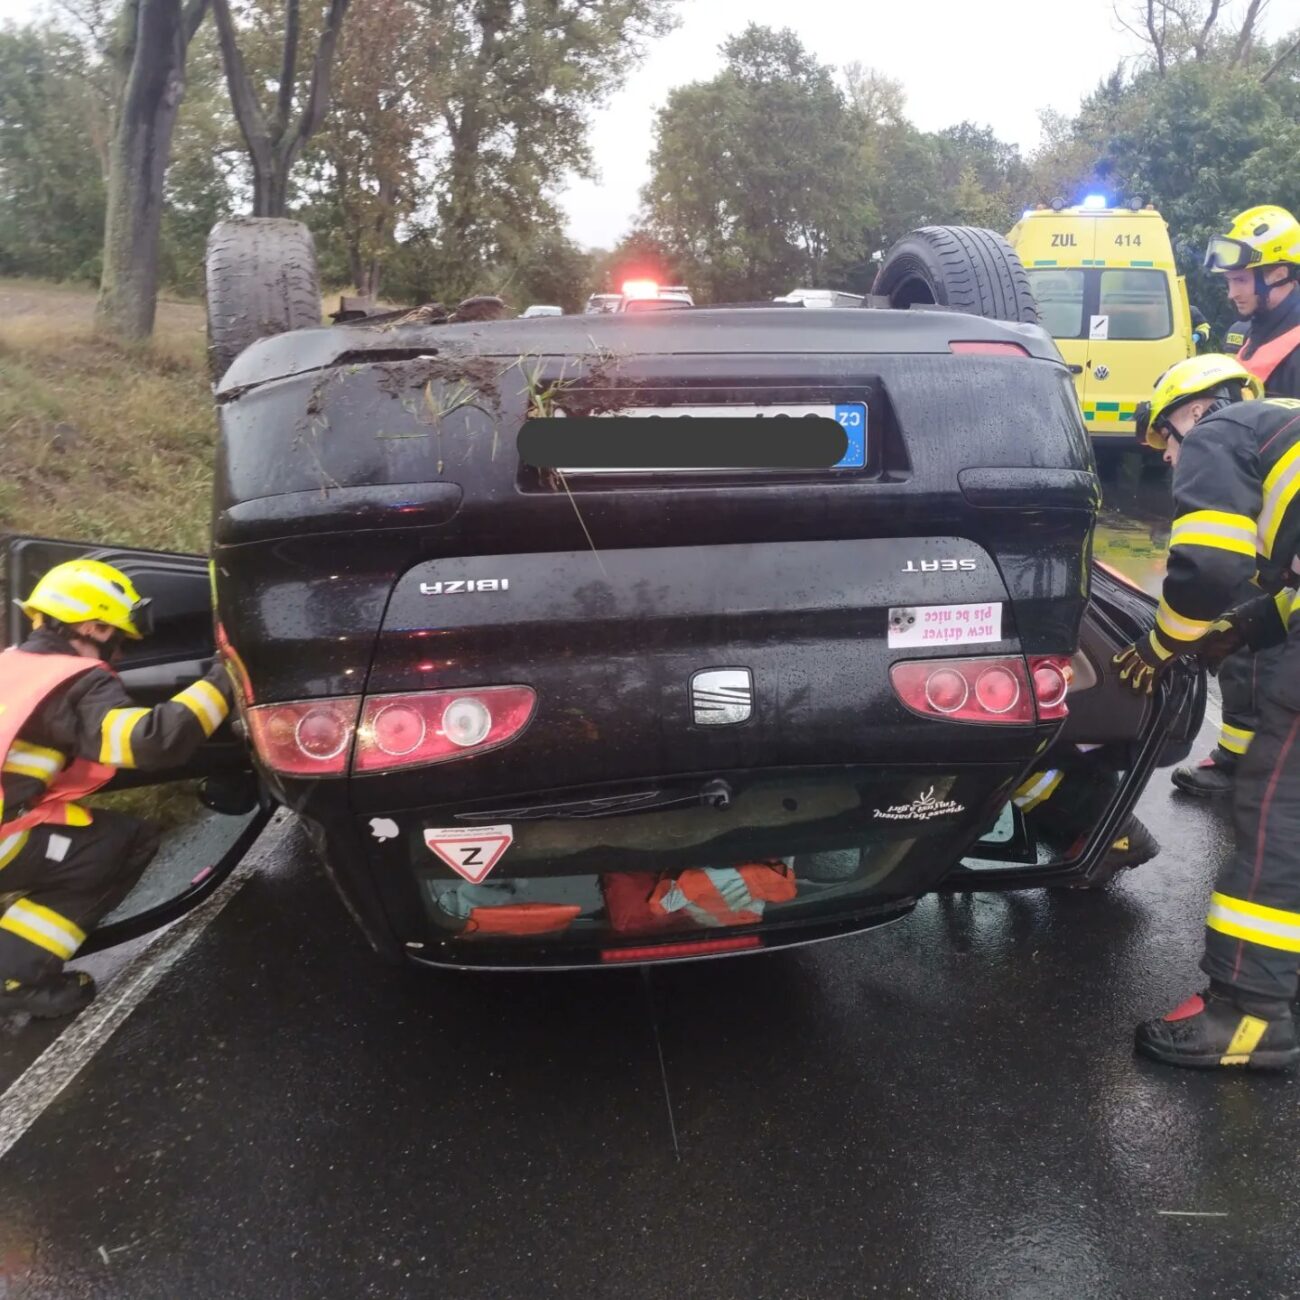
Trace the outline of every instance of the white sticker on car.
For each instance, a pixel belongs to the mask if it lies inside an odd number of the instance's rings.
[[[1093,340],[1108,340],[1109,315],[1090,315],[1089,338]]]
[[[513,841],[512,825],[489,826],[425,829],[423,833],[426,846],[455,872],[473,885],[481,883],[499,862]]]
[[[959,646],[1002,641],[1002,604],[998,602],[989,603],[891,608],[889,612],[888,648],[913,648],[937,645]]]

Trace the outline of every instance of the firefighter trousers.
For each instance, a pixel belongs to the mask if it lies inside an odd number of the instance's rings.
[[[1206,922],[1206,947],[1201,969],[1218,983],[1232,987],[1240,996],[1269,1001],[1288,1001],[1295,995],[1300,957],[1300,631],[1293,630],[1264,691],[1256,735],[1237,768],[1234,797],[1235,853],[1219,873]]]
[[[1259,713],[1267,683],[1283,652],[1282,646],[1255,653],[1245,649],[1225,659],[1219,670],[1218,677],[1222,699],[1222,723],[1217,749],[1220,758],[1231,766],[1247,751],[1257,729]]]
[[[124,899],[141,876],[159,847],[157,827],[128,815],[97,809],[89,826],[38,826],[29,832],[26,840],[0,872],[0,901],[7,905],[0,917],[0,978],[30,982],[58,971],[84,941],[87,931]]]

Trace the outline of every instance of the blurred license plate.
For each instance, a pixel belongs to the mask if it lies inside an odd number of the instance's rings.
[[[636,407],[601,413],[623,417],[700,418],[761,418],[818,416],[836,420],[845,430],[848,444],[845,456],[831,468],[836,469],[864,468],[867,461],[867,408],[864,402],[839,404],[771,405],[721,404],[715,405],[676,405],[661,407]],[[573,468],[562,471],[567,474],[654,473],[715,473],[727,470],[661,467],[645,469]]]

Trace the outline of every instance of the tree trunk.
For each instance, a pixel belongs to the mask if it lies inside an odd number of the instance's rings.
[[[164,183],[173,133],[185,87],[185,62],[188,34],[180,0],[129,0],[123,12],[123,92],[110,144],[103,265],[96,319],[99,329],[134,341],[150,337],[154,324],[158,279],[158,246],[162,215]]]

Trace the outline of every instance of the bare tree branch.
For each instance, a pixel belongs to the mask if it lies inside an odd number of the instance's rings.
[[[301,144],[318,130],[328,109],[331,71],[335,51],[342,25],[350,0],[330,0],[330,4],[316,53],[308,99],[296,132],[296,143]]]
[[[1271,77],[1282,68],[1287,61],[1300,50],[1300,38],[1298,38],[1281,53],[1260,79],[1261,84],[1268,82]]]
[[[283,136],[292,109],[296,77],[296,63],[300,24],[300,9],[299,0],[286,0],[286,25],[275,121],[275,133],[277,137]]]
[[[211,0],[233,109],[238,124],[251,153],[260,161],[268,151],[268,138],[267,125],[252,89],[244,62],[238,48],[235,32],[227,0]]]
[[[1268,0],[1251,0],[1242,23],[1237,42],[1230,64],[1232,68],[1238,67],[1249,51],[1252,44],[1256,22]]]
[[[1165,49],[1164,45],[1165,23],[1167,19],[1167,13],[1161,5],[1162,17],[1161,32],[1157,32],[1155,16],[1156,0],[1147,0],[1146,7],[1146,23],[1150,41],[1156,55],[1157,67],[1159,75],[1163,76],[1166,71]]]
[[[187,0],[183,12],[182,20],[185,40],[187,45],[193,40],[206,15],[208,7],[208,0]]]
[[[1219,15],[1222,0],[1211,0],[1211,4],[1206,18],[1198,36],[1194,42],[1194,56],[1198,62],[1203,59],[1206,51],[1206,44]]]

